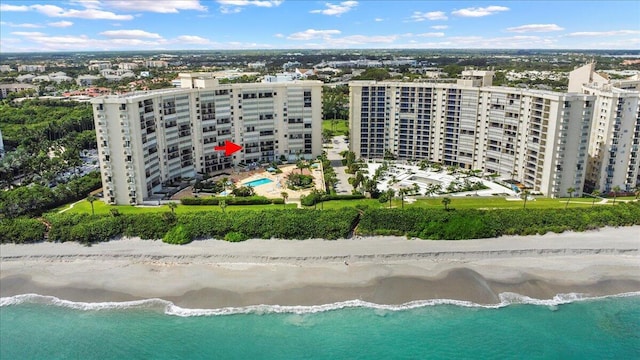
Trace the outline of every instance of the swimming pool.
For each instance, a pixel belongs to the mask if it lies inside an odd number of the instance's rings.
[[[273,181],[267,178],[261,178],[259,179],[253,180],[249,182],[244,183],[243,185],[247,186],[254,187],[270,183],[274,182]]]

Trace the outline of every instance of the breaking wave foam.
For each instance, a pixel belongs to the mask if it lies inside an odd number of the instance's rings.
[[[69,301],[52,296],[47,296],[35,294],[25,294],[0,298],[0,307],[24,304],[36,304],[56,306],[85,311],[137,309],[146,309],[157,310],[167,315],[184,317],[203,316],[213,316],[243,314],[309,314],[351,308],[368,308],[377,310],[400,311],[439,305],[451,305],[463,307],[496,309],[515,304],[524,304],[553,307],[574,302],[612,298],[640,296],[640,292],[633,292],[603,296],[589,296],[585,294],[576,293],[558,294],[551,299],[537,299],[514,293],[507,292],[499,294],[500,303],[494,304],[479,304],[468,301],[445,299],[422,300],[414,301],[398,305],[377,304],[360,300],[351,300],[321,305],[301,306],[267,305],[256,305],[240,307],[227,307],[215,309],[192,309],[180,307],[169,301],[157,298],[122,302],[104,302],[94,303]]]

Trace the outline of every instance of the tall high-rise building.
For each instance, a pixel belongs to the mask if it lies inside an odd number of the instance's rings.
[[[627,79],[610,80],[606,74],[598,74],[595,70],[595,63],[589,63],[573,71],[570,75],[569,90],[595,96],[595,107],[589,147],[589,157],[586,184],[587,191],[597,189],[603,192],[611,192],[616,186],[625,191],[631,191],[640,181],[640,80],[637,76]]]
[[[140,204],[154,194],[161,192],[167,183],[183,178],[192,178],[199,174],[213,174],[234,168],[257,165],[280,159],[292,160],[301,157],[309,159],[322,153],[321,133],[322,109],[321,101],[322,83],[318,81],[299,81],[284,83],[252,83],[222,84],[206,73],[181,74],[181,88],[139,92],[99,97],[92,100],[105,202],[116,204]],[[243,146],[241,151],[228,157],[213,147],[224,144],[227,140]]]
[[[457,83],[418,83],[355,81],[350,83],[350,120],[351,148],[359,158],[380,158],[391,155],[400,159],[422,159],[443,164],[498,174],[503,178],[517,180],[532,190],[552,197],[567,196],[569,187],[581,193],[585,180],[592,115],[596,96],[491,86],[492,72],[466,71]]]

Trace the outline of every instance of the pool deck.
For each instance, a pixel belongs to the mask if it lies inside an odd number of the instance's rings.
[[[514,191],[491,181],[485,180],[478,177],[468,177],[461,175],[449,175],[443,170],[439,172],[435,172],[426,170],[420,170],[418,166],[394,164],[392,169],[383,177],[379,183],[379,190],[385,191],[390,187],[396,190],[407,187],[412,187],[415,182],[420,188],[422,194],[426,190],[427,186],[424,182],[418,181],[410,180],[411,177],[416,176],[440,183],[444,189],[454,180],[462,181],[462,179],[468,179],[474,182],[480,181],[489,188],[475,191],[446,194],[446,196],[453,196],[457,197],[464,196],[494,196],[498,194],[511,197],[516,196]],[[377,168],[382,165],[379,163],[368,163],[369,176],[372,176]],[[395,176],[397,182],[389,186],[389,181]]]
[[[268,198],[280,198],[282,192],[287,192],[289,201],[299,199],[303,195],[308,195],[311,191],[311,189],[299,190],[291,190],[286,187],[286,178],[290,173],[301,171],[294,165],[285,165],[278,167],[283,173],[277,174],[267,172],[266,170],[258,172],[244,179],[235,185],[241,186],[249,182],[263,178],[271,179],[273,182],[265,184],[259,185],[253,187],[256,195],[264,196]],[[321,170],[319,168],[303,169],[303,174],[313,176],[316,189],[322,190],[323,175]]]

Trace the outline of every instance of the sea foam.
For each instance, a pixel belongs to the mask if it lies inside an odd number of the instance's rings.
[[[25,294],[0,298],[0,307],[13,306],[23,304],[39,304],[70,308],[76,310],[89,311],[137,309],[145,309],[156,310],[167,315],[183,317],[232,315],[241,314],[310,314],[352,308],[368,308],[380,311],[402,311],[431,306],[450,305],[462,307],[496,309],[516,304],[522,304],[551,307],[553,310],[556,306],[576,302],[611,298],[640,296],[640,292],[632,292],[602,296],[590,296],[586,294],[575,293],[559,294],[550,299],[537,299],[515,293],[506,292],[499,294],[500,303],[494,304],[479,304],[468,301],[448,299],[419,300],[397,305],[378,304],[359,300],[351,300],[321,305],[299,306],[269,305],[255,305],[240,307],[228,307],[213,309],[196,309],[182,308],[169,301],[157,298],[120,302],[100,302],[94,303],[69,301],[52,296],[33,294]]]

